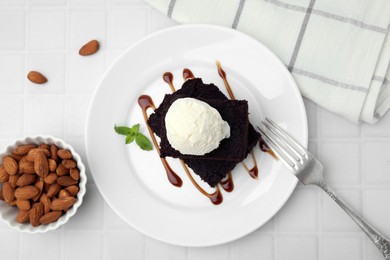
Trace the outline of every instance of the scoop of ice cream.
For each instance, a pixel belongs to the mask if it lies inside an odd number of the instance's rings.
[[[222,139],[230,137],[230,127],[228,123],[222,119],[221,115],[217,110],[206,103],[200,100],[192,98],[180,98],[173,102],[166,114],[165,119],[167,138],[172,147],[180,152],[180,153],[188,155],[203,155],[217,149]]]

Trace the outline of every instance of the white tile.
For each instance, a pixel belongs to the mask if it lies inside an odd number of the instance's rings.
[[[383,118],[373,125],[367,124],[363,124],[362,127],[363,131],[363,135],[366,137],[390,137],[390,113],[387,113]]]
[[[342,117],[328,111],[321,109],[320,112],[321,113],[320,117],[321,123],[320,122],[321,128],[321,133],[323,137],[339,138],[348,137],[348,138],[353,137],[359,137],[360,133],[360,125],[355,124]]]
[[[365,193],[365,197],[363,199],[363,207],[364,215],[365,219],[384,234],[390,235],[389,215],[390,211],[390,204],[388,201],[390,197],[390,189],[386,188],[387,189],[366,189]]]
[[[1,120],[0,127],[0,135],[3,137],[16,137],[21,136],[23,132],[24,108],[23,97],[14,97],[0,96],[0,116]]]
[[[22,233],[20,241],[20,249],[21,259],[36,259],[45,260],[60,259],[60,249],[61,245],[60,230],[55,230],[55,231],[42,234],[30,234]]]
[[[152,32],[154,32],[160,30],[177,25],[179,23],[177,23],[166,15],[154,9],[152,9],[151,12],[151,28]]]
[[[318,146],[317,142],[311,141],[309,139],[308,148],[309,152],[311,153],[316,157],[318,157]]]
[[[104,226],[106,230],[120,230],[129,232],[138,233],[131,225],[125,222],[121,217],[116,214],[106,202],[104,202]]]
[[[185,247],[176,246],[164,243],[148,237],[146,237],[145,254],[145,259],[147,260],[162,259],[177,260],[181,260],[186,258],[187,251]]]
[[[389,151],[390,147],[390,142],[367,142],[364,145],[362,160],[363,158],[363,171],[364,177],[366,182],[370,184],[386,185],[390,184],[390,155]]]
[[[26,0],[1,0],[0,2],[0,6],[22,6],[26,4]]]
[[[25,15],[23,11],[12,11],[9,10],[5,11],[0,11],[0,33],[1,37],[0,44],[0,50],[14,50],[23,49],[25,44],[24,45],[25,37]]]
[[[70,0],[71,5],[78,6],[84,5],[88,6],[89,5],[101,5],[105,3],[105,0]]]
[[[95,230],[103,228],[103,199],[100,194],[97,188],[94,184],[87,184],[86,193],[83,199],[83,203],[81,205],[78,209],[77,214],[72,217],[64,228],[64,229],[69,230]]]
[[[72,49],[78,50],[85,44],[91,40],[95,39],[95,40],[99,41],[100,47],[102,49],[106,48],[106,11],[95,11],[89,10],[87,11],[75,11],[71,12],[71,24],[70,43]]]
[[[64,55],[57,55],[52,54],[48,55],[30,55],[28,59],[28,71],[37,71],[43,74],[48,80],[45,84],[36,84],[26,79],[26,89],[27,93],[37,95],[56,94],[60,94],[64,93],[65,89],[65,59]]]
[[[187,260],[224,260],[228,259],[229,255],[229,244],[225,244],[219,246],[200,248],[188,248],[188,253]]]
[[[63,49],[65,46],[65,38],[66,34],[65,27],[65,13],[62,11],[31,11],[29,19],[29,45],[31,49],[38,50],[54,50]]]
[[[364,236],[363,242],[364,240],[365,250],[365,258],[363,259],[370,260],[383,260],[383,256],[373,243],[372,241],[365,237]]]
[[[246,260],[244,259],[250,260],[254,259],[255,256],[257,260],[258,259],[273,259],[274,249],[274,239],[270,236],[261,236],[257,234],[252,234],[231,243],[231,251],[230,255],[231,255],[230,259],[233,260]]]
[[[144,4],[146,3],[142,0],[109,0],[109,3],[112,5],[129,5],[140,4]]]
[[[122,50],[118,51],[110,51],[108,55],[108,61],[107,66],[109,66],[118,59],[120,55],[124,53],[124,51]]]
[[[320,259],[327,260],[339,260],[352,259],[357,260],[361,259],[362,253],[362,247],[361,240],[359,236],[324,236],[322,242],[322,258]]]
[[[97,85],[105,70],[105,51],[100,51],[95,54],[87,57],[81,56],[77,53],[69,55],[69,76],[68,93],[87,93],[91,94],[96,89]]]
[[[147,25],[146,21],[148,17],[146,8],[133,8],[132,10],[120,11],[114,11],[110,12],[109,16],[109,44],[110,48],[127,48],[133,43],[139,40],[147,34]]]
[[[301,260],[306,259],[311,260],[317,259],[318,249],[318,244],[317,237],[313,236],[284,236],[282,235],[277,238],[276,253],[276,260],[283,260],[287,259],[292,260]]]
[[[11,260],[15,260],[19,259],[18,254],[19,256],[18,232],[14,231],[2,231],[1,233],[0,231],[1,251],[1,259]]]
[[[98,231],[63,231],[63,241],[62,260],[96,259],[101,259],[102,253],[102,246],[103,234]]]
[[[63,98],[55,97],[33,97],[29,96],[27,100],[26,115],[26,130],[26,134],[32,135],[35,134],[40,135],[47,134],[59,137],[61,138],[63,136],[64,122],[64,105]]]
[[[87,118],[87,114],[90,98],[88,97],[76,97],[74,98],[69,98],[66,103],[65,107],[66,113],[65,111],[66,117],[66,132],[67,136],[72,137],[83,137],[85,130],[85,125]]]
[[[359,227],[356,225],[340,206],[331,199],[326,193],[322,192],[321,196],[322,202],[321,212],[322,216],[323,228],[324,231],[335,231],[339,232],[360,231]],[[359,190],[349,189],[335,189],[336,195],[345,201],[349,205],[357,212],[361,212],[361,194]]]
[[[23,54],[0,54],[0,68],[2,72],[0,75],[0,93],[5,94],[16,94],[23,93],[24,89],[24,84],[26,76],[24,67],[25,63],[25,58]]]
[[[144,259],[144,236],[139,233],[126,232],[116,231],[109,231],[105,232],[103,240],[103,259],[105,260],[122,259],[127,258],[133,260],[139,260]]]
[[[317,117],[317,105],[311,101],[305,98],[303,98],[307,114],[308,126],[309,134],[309,138],[313,138],[317,137],[317,126],[318,122]]]
[[[30,5],[35,6],[61,6],[66,4],[66,0],[30,0]]]
[[[303,187],[299,189],[296,189],[290,198],[285,205],[280,211],[276,217],[276,222],[277,230],[283,232],[288,232],[292,231],[296,232],[307,231],[316,231],[318,227],[318,196],[319,190],[312,187]]]
[[[319,153],[319,159],[324,166],[324,174],[326,181],[330,184],[335,184],[339,185],[344,184],[356,184],[360,183],[361,178],[360,165],[360,147],[359,143],[349,142],[324,142],[321,146]]]

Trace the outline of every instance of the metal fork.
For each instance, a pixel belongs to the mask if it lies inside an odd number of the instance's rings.
[[[342,200],[336,196],[334,192],[329,189],[324,180],[323,173],[324,166],[309,152],[285,131],[283,129],[270,119],[266,118],[266,121],[262,122],[265,127],[264,130],[259,128],[260,131],[264,140],[269,147],[278,157],[283,164],[305,185],[310,184],[315,185],[321,188],[345,211],[366,234],[370,238],[386,259],[390,260],[390,244],[389,240],[363,219],[349,206]]]

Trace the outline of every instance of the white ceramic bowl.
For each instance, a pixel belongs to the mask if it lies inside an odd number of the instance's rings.
[[[78,208],[82,203],[86,190],[86,185],[87,179],[85,171],[85,167],[79,155],[70,145],[65,143],[63,140],[49,136],[30,136],[17,141],[6,148],[0,155],[0,164],[2,161],[3,157],[10,154],[17,146],[25,144],[36,144],[38,145],[44,143],[50,144],[54,144],[61,148],[71,151],[73,158],[76,162],[78,168],[80,172],[79,191],[77,195],[77,202],[63,215],[55,222],[51,223],[47,225],[42,225],[35,227],[27,223],[23,224],[16,222],[17,211],[17,207],[13,207],[9,206],[6,202],[0,200],[0,218],[10,227],[18,230],[22,232],[33,233],[44,233],[48,231],[57,229],[59,227],[64,224],[76,213]]]

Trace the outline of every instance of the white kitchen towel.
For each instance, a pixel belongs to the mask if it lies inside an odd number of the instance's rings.
[[[249,34],[263,43],[276,53],[288,68],[299,85],[302,95],[312,100],[321,106],[345,117],[352,121],[373,123],[383,116],[390,107],[390,39],[389,35],[390,13],[390,0],[145,0],[151,5],[179,23],[204,23],[217,24],[233,28]]]

